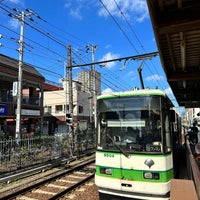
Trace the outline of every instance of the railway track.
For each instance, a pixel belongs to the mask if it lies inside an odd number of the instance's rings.
[[[37,200],[35,199],[44,200],[53,200],[58,199],[69,193],[79,187],[93,178],[94,178],[95,169],[94,165],[95,159],[93,158],[88,159],[88,160],[71,165],[68,165],[67,169],[63,170],[63,172],[58,174],[53,175],[47,179],[43,180],[42,180],[27,187],[22,188],[19,190],[7,195],[3,197],[0,198],[3,200],[14,199],[18,200],[23,199],[23,200],[28,199],[32,199]]]

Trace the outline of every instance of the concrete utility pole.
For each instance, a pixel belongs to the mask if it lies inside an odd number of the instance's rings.
[[[21,137],[21,112],[22,94],[22,77],[23,69],[22,71],[23,60],[23,56],[24,38],[24,19],[25,15],[23,11],[21,13],[21,19],[18,20],[21,20],[20,37],[19,43],[20,45],[19,51],[19,55],[18,78],[17,96],[17,102],[16,119],[16,131],[15,138],[19,141]]]
[[[91,52],[92,56],[92,60],[90,74],[89,79],[90,95],[93,95],[90,98],[90,122],[92,122],[92,119],[91,112],[93,116],[93,121],[96,129],[96,85],[95,70],[95,66],[94,61],[95,61],[94,57],[95,51],[98,47],[97,45],[87,45],[86,48],[86,53]]]
[[[19,52],[19,57],[18,70],[18,74],[17,93],[17,100],[16,119],[16,126],[15,137],[17,140],[18,142],[21,138],[21,109],[22,99],[22,95],[23,83],[22,85],[23,77],[23,57],[24,51],[23,53],[24,43],[24,31],[25,17],[29,17],[29,19],[33,21],[34,20],[30,17],[29,16],[33,14],[37,17],[40,18],[39,15],[38,15],[31,10],[27,9],[27,13],[26,14],[22,11],[20,12],[16,9],[12,9],[16,12],[20,14],[12,15],[14,14],[9,14],[10,17],[13,17],[17,19],[21,22],[20,31],[20,37],[19,44],[20,46],[18,50]]]
[[[94,119],[94,123],[95,129],[97,125],[96,116],[96,83],[95,70],[95,66],[94,64],[95,60],[94,58],[95,50],[97,50],[98,46],[96,45],[92,45],[92,68],[91,66],[92,79],[90,84],[93,84],[93,88],[91,87],[93,90],[93,110],[94,114],[93,112]]]

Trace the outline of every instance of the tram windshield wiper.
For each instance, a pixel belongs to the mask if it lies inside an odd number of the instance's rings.
[[[116,143],[110,135],[109,133],[106,134],[107,136],[113,143],[117,148],[125,157],[129,158],[129,154],[128,154]]]

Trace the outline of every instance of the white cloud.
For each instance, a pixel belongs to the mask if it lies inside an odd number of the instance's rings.
[[[151,76],[145,78],[145,80],[150,81],[159,81],[163,80],[163,76],[157,75],[159,74],[155,74]]]
[[[132,76],[135,75],[135,71],[129,71],[128,74],[128,76]]]
[[[65,3],[64,7],[67,8],[69,8],[71,6],[71,2],[66,2],[68,3]]]
[[[131,70],[133,71],[129,71],[127,75],[128,79],[131,81],[135,81],[137,79],[138,75],[136,72],[136,71]]]
[[[81,2],[82,3],[80,0],[76,0],[72,1],[73,0],[69,0],[65,3],[64,7],[70,10],[68,12],[71,17],[81,20],[82,19],[82,15],[81,10],[82,6]]]
[[[113,45],[109,44],[105,46],[105,49],[108,49],[112,47],[112,46]]]
[[[110,52],[109,52],[103,56],[100,60],[100,61],[104,61],[111,60],[121,57],[120,56],[119,54],[113,54]],[[105,67],[109,68],[109,69],[115,66],[116,64],[116,62],[110,62],[106,63]]]
[[[70,10],[69,14],[74,18],[81,20],[82,18],[81,12],[80,11],[80,7],[78,7],[74,9],[70,9]]]
[[[113,92],[110,88],[106,88],[106,89],[102,91],[102,94],[111,94]]]
[[[24,4],[25,5],[23,0],[8,0],[10,3],[23,6],[24,8]]]
[[[83,15],[85,11],[88,7],[88,1],[86,0],[66,0],[66,2],[64,6],[66,8],[69,10],[68,12],[70,16],[79,20],[82,20],[83,16]]]
[[[16,29],[19,28],[20,24],[19,20],[13,18],[8,21],[8,22],[12,28]]]
[[[12,3],[17,4],[21,4],[21,0],[8,0]]]
[[[135,20],[136,22],[140,22],[144,21],[145,18],[149,17],[148,10],[146,2],[146,0],[116,0],[117,4],[117,6],[115,2],[115,1],[102,0],[103,4],[100,9],[98,13],[100,17],[101,16],[105,17],[109,16],[109,13],[114,16],[117,17],[121,17],[122,15],[120,12],[120,11],[121,10],[125,16],[125,17],[129,19],[131,18]],[[120,10],[117,8],[120,7]],[[107,9],[109,12],[108,14]],[[104,7],[105,5],[106,9]]]

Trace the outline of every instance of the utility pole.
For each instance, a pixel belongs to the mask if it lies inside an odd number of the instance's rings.
[[[71,52],[71,45],[68,45],[68,91],[69,97],[68,95],[69,99],[68,97],[69,101],[69,113],[73,114],[73,100],[72,85],[72,69],[71,65],[72,67]]]
[[[20,46],[18,50],[19,52],[19,57],[18,70],[18,74],[17,93],[17,100],[16,119],[16,124],[15,137],[18,142],[21,138],[21,109],[22,99],[22,95],[23,83],[22,85],[23,77],[23,57],[24,51],[23,53],[24,43],[24,31],[25,17],[30,17],[28,18],[32,21],[34,20],[29,16],[32,15],[32,14],[39,18],[41,17],[35,13],[31,10],[30,9],[26,9],[27,13],[26,14],[22,11],[20,12],[16,9],[12,9],[16,12],[20,14],[17,15],[9,14],[10,17],[13,17],[17,19],[21,22],[20,29],[20,37],[19,44]]]
[[[67,74],[68,66],[67,68],[67,64],[68,63],[64,62],[64,82],[65,86],[64,84],[65,88],[65,116],[68,112],[67,108],[68,102],[68,87]]]
[[[19,43],[20,44],[19,53],[18,76],[17,98],[17,102],[16,119],[16,130],[15,137],[17,141],[19,141],[21,137],[21,112],[22,94],[22,77],[23,69],[22,71],[23,61],[23,56],[24,38],[24,19],[25,15],[23,11],[21,13],[21,19],[18,20],[21,20],[20,34],[20,38]]]
[[[93,113],[94,119],[94,123],[95,129],[97,125],[96,116],[96,83],[95,70],[95,66],[94,64],[95,60],[94,58],[95,50],[97,50],[98,46],[96,45],[92,45],[92,65],[91,69],[92,75],[92,79],[90,84],[93,84],[93,109],[94,115]]]
[[[69,131],[69,135],[71,139],[71,156],[73,156],[74,142],[74,132],[73,111],[73,98],[72,81],[72,69],[71,65],[72,67],[71,51],[71,45],[68,45],[68,91],[69,97],[68,95],[69,105],[69,112],[66,117],[68,118],[68,122],[67,120]]]
[[[91,69],[90,72],[89,76],[89,80],[90,86],[89,84],[90,89],[90,93],[92,96],[92,98],[90,98],[90,122],[92,122],[91,112],[93,115],[93,120],[95,128],[96,128],[96,85],[95,70],[95,66],[94,62],[95,60],[94,58],[95,50],[97,50],[98,46],[96,45],[87,45],[86,47],[86,51],[87,53],[91,51],[92,57]],[[91,102],[92,101],[94,102]]]

